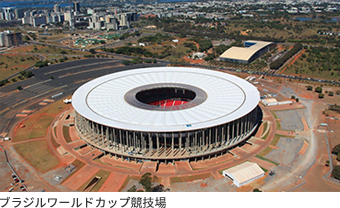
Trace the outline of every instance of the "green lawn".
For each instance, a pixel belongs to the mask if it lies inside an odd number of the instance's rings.
[[[31,55],[11,54],[1,54],[0,57],[0,72],[1,70],[0,76],[0,80],[2,80],[23,70],[35,64],[40,58],[36,56]],[[19,81],[19,80],[16,76],[16,80]]]
[[[63,126],[63,135],[65,139],[66,142],[68,143],[72,142],[69,132],[69,127],[67,126]]]
[[[34,167],[39,171],[43,173],[55,167],[59,164],[59,160],[51,153],[45,140],[41,141],[37,141],[14,145],[15,150],[26,160],[30,163],[30,165]]]
[[[277,166],[280,164],[273,161],[263,157],[259,155],[256,155],[255,157],[262,160],[269,162]]]

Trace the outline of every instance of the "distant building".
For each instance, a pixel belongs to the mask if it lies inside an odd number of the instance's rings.
[[[18,19],[24,17],[24,10],[22,9],[17,8],[14,10],[15,18]]]
[[[47,23],[46,18],[46,16],[40,16],[38,17],[32,17],[32,23],[33,27],[37,27],[39,26]]]
[[[55,13],[60,12],[60,5],[59,4],[55,4],[54,7],[54,11]]]
[[[18,45],[22,44],[22,39],[21,34],[20,32],[14,33],[10,31],[3,31],[5,32],[0,32],[0,44],[3,46],[10,47],[8,46]]]
[[[74,12],[80,12],[80,6],[79,2],[74,2],[73,5]]]
[[[272,42],[258,41],[249,40],[244,43],[245,47],[231,47],[220,56],[220,60],[224,61],[228,61],[244,63],[251,63],[263,54],[269,51],[276,46],[276,44]]]
[[[30,24],[31,26],[32,22],[31,19],[33,18],[29,16],[28,17],[24,17],[22,18],[22,22],[23,26],[25,24]]]

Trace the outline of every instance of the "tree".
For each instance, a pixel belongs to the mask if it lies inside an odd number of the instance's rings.
[[[17,81],[16,78],[12,78],[11,80],[12,82],[16,82]]]
[[[151,177],[151,173],[148,172],[144,174],[141,178],[139,182],[144,188],[146,192],[150,192],[152,191],[151,182],[152,178]]]
[[[55,78],[52,76],[48,77],[52,80]]]
[[[324,98],[324,94],[323,93],[319,93],[318,99],[319,98],[321,99]]]
[[[23,89],[22,86],[17,86],[18,91],[19,90],[22,90]]]
[[[91,49],[88,51],[92,54],[95,54],[96,53],[95,49]]]
[[[262,192],[260,189],[256,188],[252,191],[255,192]]]
[[[340,180],[340,166],[335,166],[331,174],[332,176],[333,177],[339,180]]]
[[[311,86],[307,86],[307,90],[312,91],[313,89],[313,87]]]
[[[32,71],[26,71],[26,73],[24,75],[25,78],[30,78],[34,76],[32,75],[34,75]]]
[[[322,93],[322,88],[321,87],[317,87],[316,89],[315,87],[315,92],[320,93]]]
[[[337,155],[337,159],[340,163],[340,153],[338,153]]]
[[[299,98],[294,99],[297,101],[295,102],[299,102]]]
[[[293,94],[291,97],[291,99],[295,99],[296,98]]]
[[[134,185],[129,189],[128,188],[127,192],[136,192],[137,190],[136,186]]]
[[[329,91],[328,96],[333,96],[335,94],[331,91]]]
[[[60,51],[61,54],[66,54],[68,53],[64,50]]]
[[[340,153],[340,144],[336,145],[332,150],[332,154],[336,155]]]

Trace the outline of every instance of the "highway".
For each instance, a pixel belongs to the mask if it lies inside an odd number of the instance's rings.
[[[166,66],[169,62],[165,61],[160,61],[155,64],[143,64],[124,66],[121,59],[101,59],[86,59],[63,63],[40,68],[32,69],[34,77],[6,86],[0,88],[0,115],[2,119],[0,126],[0,132],[8,132],[10,125],[8,124],[15,122],[13,119],[15,115],[21,111],[24,105],[28,109],[33,109],[37,107],[36,103],[41,101],[45,98],[51,98],[52,95],[63,93],[60,98],[72,94],[76,89],[87,81],[111,73],[137,68]],[[24,89],[19,91],[18,91],[16,87],[20,85]]]

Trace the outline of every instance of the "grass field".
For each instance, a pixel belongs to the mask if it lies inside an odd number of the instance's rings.
[[[61,145],[57,143],[53,137],[53,132],[51,132],[51,141],[54,148],[56,149]],[[54,131],[55,131],[55,130],[54,129]]]
[[[66,142],[68,143],[72,142],[69,132],[69,127],[67,126],[63,126],[63,135],[65,139]]]
[[[43,173],[55,167],[59,164],[59,160],[51,153],[49,149],[46,141],[35,141],[33,142],[29,142],[21,144],[14,145],[15,150],[26,160],[34,167],[39,171]]]
[[[266,147],[263,151],[258,154],[259,156],[264,157],[266,155],[271,152],[272,148],[270,147]]]
[[[52,116],[44,115],[40,117],[37,122],[36,122],[31,130],[29,137],[30,138],[35,138],[44,137],[46,133],[47,129],[51,124],[54,119],[54,117]]]
[[[0,80],[2,80],[19,72],[33,65],[38,61],[40,60],[40,58],[36,56],[32,55],[12,54],[1,54],[0,57]],[[19,80],[20,79],[16,78],[18,82]]]
[[[282,126],[281,128],[281,125],[280,121],[276,120],[276,126],[277,130],[281,130]]]
[[[256,155],[255,157],[262,160],[269,162],[277,166],[280,164],[278,163],[277,163],[271,160],[265,158],[259,155]]]
[[[24,128],[20,128],[15,132],[13,140],[16,142],[31,139],[43,137],[46,135],[47,129],[51,124],[57,114],[58,114],[63,110],[68,107],[68,106],[63,103],[62,100],[60,100],[45,107],[35,113],[22,123],[25,127]]]

